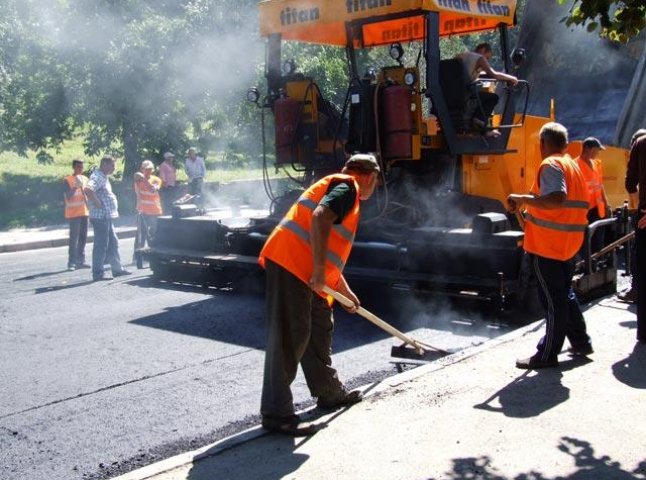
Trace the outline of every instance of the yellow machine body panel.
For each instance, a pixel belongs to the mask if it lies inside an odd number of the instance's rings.
[[[542,126],[552,120],[544,117],[527,116],[523,126],[512,130],[507,148],[513,152],[503,155],[463,156],[463,179],[464,193],[497,199],[505,205],[507,196],[511,193],[522,193],[529,192],[534,181],[537,168],[541,161],[539,145],[539,132]],[[612,207],[619,207],[627,197],[624,182],[629,153],[626,149],[608,146],[605,150],[601,151],[598,158],[602,161],[604,186]],[[570,143],[567,152],[574,158],[580,154],[582,141],[578,140]]]
[[[463,174],[463,187],[466,194],[481,196],[500,200],[505,206],[507,196],[511,193],[528,192],[532,185],[535,177],[535,171],[541,160],[538,135],[541,127],[551,119],[542,117],[526,116],[523,126],[513,129],[511,133],[508,148],[512,152],[502,155],[466,155],[462,156]]]
[[[440,17],[440,32],[442,36],[468,33],[494,29],[500,24],[514,25],[517,0],[311,0],[307,2],[300,0],[264,0],[259,3],[260,31],[261,37],[279,33],[284,40],[290,40],[321,44],[344,46],[348,44],[346,24],[353,21],[371,20],[362,26],[362,47],[418,40],[423,38],[425,30],[423,12],[438,12]],[[373,21],[381,17],[391,17],[380,21]],[[391,16],[399,16],[394,20]]]
[[[302,103],[301,121],[307,123],[314,123],[318,121],[318,108],[316,91],[311,80],[303,80],[301,81],[293,81],[287,82],[285,87],[287,96],[296,100]]]

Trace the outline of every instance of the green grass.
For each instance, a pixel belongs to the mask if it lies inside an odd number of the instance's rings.
[[[29,152],[27,157],[21,157],[13,153],[0,153],[0,229],[41,226],[64,223],[62,189],[62,179],[71,173],[71,161],[76,158],[84,159],[86,171],[99,164],[100,156],[88,157],[83,152],[83,139],[81,135],[67,142],[58,150],[50,150],[46,152],[53,156],[53,161],[47,165],[38,163],[35,152]],[[244,179],[262,179],[262,169],[259,163],[251,164],[238,156],[225,155],[221,152],[209,152],[206,162],[208,172],[206,181],[224,183]],[[123,169],[123,159],[118,159],[115,178],[120,180]],[[178,170],[178,180],[183,181],[187,180],[181,166]],[[282,177],[282,173],[276,175],[273,168],[269,168],[271,178]],[[124,210],[128,208],[129,202],[120,203]],[[268,161],[273,164],[273,158]]]

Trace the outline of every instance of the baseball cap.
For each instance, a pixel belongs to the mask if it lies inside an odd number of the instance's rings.
[[[601,142],[595,137],[587,137],[583,142],[583,147],[586,148],[600,148],[601,150],[605,150],[605,148]]]
[[[346,162],[345,167],[351,170],[365,173],[380,172],[380,167],[374,155],[368,154],[355,154],[349,158]]]
[[[165,152],[163,156],[164,159],[173,158],[176,156],[173,153],[169,152]]]

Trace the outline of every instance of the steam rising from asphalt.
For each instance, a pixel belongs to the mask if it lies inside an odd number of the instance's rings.
[[[60,3],[49,0],[35,0],[28,3],[32,15],[31,24],[26,27],[32,34],[42,36],[50,48],[63,59],[82,67],[88,59],[100,59],[104,65],[100,82],[107,84],[105,91],[118,105],[120,92],[127,92],[126,98],[134,99],[135,105],[125,105],[143,114],[142,123],[147,117],[163,117],[168,124],[173,125],[172,113],[162,111],[156,99],[161,87],[183,103],[190,117],[198,115],[205,108],[214,108],[222,123],[215,122],[216,137],[228,140],[228,132],[223,132],[223,127],[228,123],[238,126],[249,121],[240,118],[239,105],[247,88],[256,84],[263,73],[257,69],[264,57],[264,45],[258,34],[256,8],[228,8],[216,1],[181,2],[150,6],[151,2],[107,2],[81,1],[75,2],[74,8],[61,8]],[[71,104],[83,108],[83,101],[77,87],[80,83],[93,80],[89,77],[73,79],[66,87],[66,95]],[[160,40],[156,45],[139,46],[138,37]],[[144,73],[141,77],[147,81],[146,85],[135,84],[132,80],[138,72]],[[259,135],[253,135],[252,140],[259,143]],[[208,23],[215,25],[207,30],[203,25]],[[184,32],[172,35],[168,32]]]
[[[644,48],[644,39],[637,40],[629,47],[619,47],[582,28],[569,28],[559,21],[567,12],[567,7],[553,2],[527,2],[518,46],[526,49],[528,60],[520,72],[520,77],[529,81],[532,87],[530,98],[529,112],[536,115],[549,116],[550,97],[556,100],[556,119],[568,128],[572,139],[582,139],[588,136],[595,136],[605,143],[612,143],[619,118],[625,102],[630,100],[627,95],[640,55]]]

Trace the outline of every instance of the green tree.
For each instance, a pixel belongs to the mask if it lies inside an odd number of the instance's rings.
[[[40,20],[39,16],[33,15],[33,1],[7,0],[0,4],[0,150],[12,150],[23,155],[30,149],[42,152],[40,158],[45,161],[49,158],[43,153],[43,149],[57,146],[72,134],[75,124],[71,118],[71,105],[65,89],[69,78],[69,70],[67,66],[60,63],[52,44],[43,36],[44,26]]]
[[[262,59],[262,44],[258,39],[255,0],[4,0],[0,6],[0,148],[24,154],[29,149],[40,150],[58,145],[81,127],[86,134],[85,153],[94,155],[112,151],[125,157],[125,175],[132,174],[143,157],[159,158],[164,150],[183,151],[196,135],[206,148],[215,141],[222,144],[226,136],[239,130],[240,103],[249,82],[254,83],[258,75],[257,66]]]
[[[587,30],[591,32],[598,30],[601,35],[615,41],[626,43],[646,27],[646,3],[642,0],[574,0],[568,16],[564,18],[566,25],[576,25],[587,26]],[[566,3],[571,0],[557,0],[562,4]]]

